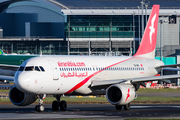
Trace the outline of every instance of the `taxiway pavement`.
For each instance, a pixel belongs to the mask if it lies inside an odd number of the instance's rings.
[[[114,106],[110,104],[69,104],[67,110],[68,111],[60,111],[60,110],[55,112],[51,110],[51,105],[44,105],[45,107],[45,111],[43,112],[35,112],[34,107],[36,106],[34,105],[27,106],[23,107],[20,107],[12,105],[0,105],[0,119],[62,119],[73,118],[102,119],[116,119],[137,118],[180,118],[180,104],[135,104],[131,105],[131,110],[127,111],[123,110],[119,111],[115,110]]]

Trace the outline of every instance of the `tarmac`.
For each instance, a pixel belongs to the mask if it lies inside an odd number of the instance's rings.
[[[55,111],[57,112],[52,111],[51,105],[44,105],[45,107],[45,111],[43,112],[36,112],[35,109],[35,104],[23,107],[21,107],[13,105],[0,105],[0,119],[27,119],[25,120],[32,119],[40,119],[44,120],[51,119],[57,120],[55,119],[71,119],[75,118],[84,119],[117,119],[138,118],[179,118],[180,120],[180,104],[132,104],[131,106],[131,110],[127,111],[126,111],[122,109],[121,111],[117,111],[113,105],[109,104],[69,104],[67,110],[68,111]]]
[[[6,105],[0,104],[0,119],[6,119],[10,120],[19,119],[24,119],[28,120],[35,119],[43,120],[48,119],[50,120],[55,119],[53,120],[60,119],[72,119],[76,118],[83,119],[112,119],[117,119],[138,118],[179,118],[180,120],[180,104],[132,104],[131,106],[131,110],[127,111],[123,110],[119,111],[116,110],[114,105],[108,104],[68,104],[67,111],[60,111],[60,110],[55,112],[53,111],[52,110],[51,104],[47,104],[43,106],[45,106],[45,111],[43,112],[36,112],[35,109],[35,104],[34,104],[27,106],[17,106],[10,104],[11,105]],[[161,96],[164,96],[179,97],[180,95],[179,93],[175,93],[171,94],[163,93],[165,94],[161,94]],[[0,83],[0,87],[8,87],[9,85],[9,84]],[[140,94],[139,96],[147,96],[147,94]],[[150,96],[155,96],[157,95],[153,93],[153,95],[152,94],[148,94]],[[10,85],[10,86],[11,87],[14,85]],[[157,94],[158,97],[159,95],[160,94]]]

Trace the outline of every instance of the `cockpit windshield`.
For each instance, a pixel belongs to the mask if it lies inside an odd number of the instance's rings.
[[[41,71],[45,71],[43,67],[41,65],[40,67]]]
[[[25,71],[33,71],[34,70],[34,66],[29,66],[31,67],[27,67],[26,66]]]
[[[22,66],[17,70],[20,71],[39,71],[40,73],[40,71],[44,72],[45,71],[43,67],[41,66],[32,66],[22,67]]]
[[[41,71],[38,66],[35,66],[35,71]]]
[[[18,70],[19,71],[23,71],[25,67],[20,66]]]

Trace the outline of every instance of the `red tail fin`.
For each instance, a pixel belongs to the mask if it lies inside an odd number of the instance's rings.
[[[155,56],[156,39],[157,35],[158,21],[159,13],[159,9],[160,5],[153,5],[151,14],[148,21],[144,34],[142,39],[141,44],[138,49],[138,50],[134,56],[149,58],[154,58]]]

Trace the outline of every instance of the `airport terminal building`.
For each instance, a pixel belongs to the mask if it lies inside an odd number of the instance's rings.
[[[160,52],[160,39],[163,38],[163,56],[174,56],[180,54],[180,27],[179,23],[180,19],[180,1],[174,0],[155,0],[144,1],[144,9],[142,10],[141,4],[142,0],[128,0],[124,1],[110,0],[0,0],[0,49],[1,49],[8,53],[17,53],[22,54],[26,53],[35,54],[50,54],[65,55],[69,54],[74,55],[105,55],[109,54],[114,55],[131,55],[136,51],[141,39],[143,30],[144,29],[153,4],[160,4],[160,11],[159,20],[163,20],[159,24],[157,40],[156,56],[159,56]],[[143,11],[143,17],[141,16]]]

